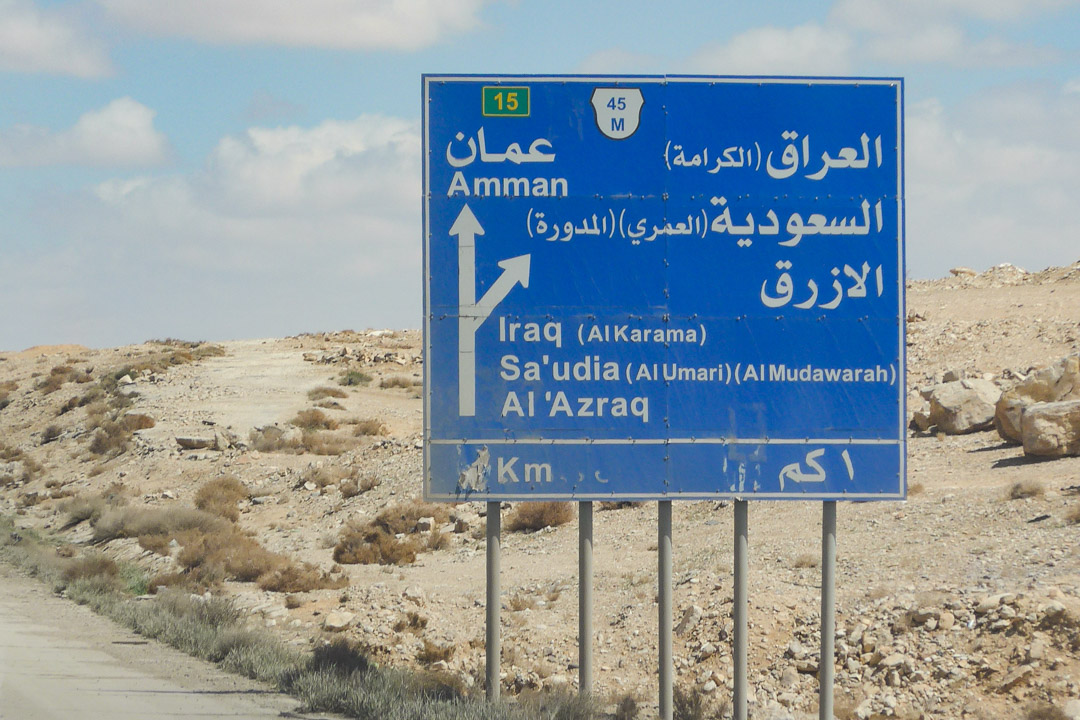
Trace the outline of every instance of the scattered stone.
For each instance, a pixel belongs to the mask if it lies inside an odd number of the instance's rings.
[[[435,517],[422,517],[417,520],[416,529],[417,531],[423,533],[433,531],[435,524]]]
[[[676,635],[681,636],[685,635],[688,631],[692,629],[699,623],[703,616],[703,609],[696,605],[692,605],[685,610],[682,618],[675,629]]]
[[[420,586],[409,586],[403,592],[403,597],[421,606],[425,604],[426,596],[423,590]]]
[[[1040,369],[1030,374],[1016,385],[1002,393],[996,405],[994,420],[994,424],[999,434],[1004,440],[1018,444],[1023,442],[1023,436],[1021,419],[1025,409],[1038,403],[1055,402],[1080,399],[1080,354],[1068,356],[1049,366]]]
[[[341,611],[336,611],[328,614],[323,621],[323,628],[332,632],[339,632],[343,631],[349,627],[356,616],[352,613]]]
[[[929,422],[947,434],[951,435],[964,434],[988,429],[992,427],[996,403],[1000,396],[1000,391],[994,383],[980,379],[968,379],[939,384],[933,387],[929,394],[930,407]]]
[[[175,441],[181,448],[190,450],[207,449],[216,449],[216,438],[213,436],[176,436]]]
[[[1075,400],[1040,403],[1025,408],[1021,418],[1021,429],[1024,454],[1031,455],[1060,457],[1080,455],[1080,399]]]

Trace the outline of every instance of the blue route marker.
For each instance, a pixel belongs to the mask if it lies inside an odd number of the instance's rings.
[[[428,500],[631,499],[704,499],[896,500],[905,497],[903,82],[896,78],[481,76],[425,75],[423,79],[425,415],[424,496]]]

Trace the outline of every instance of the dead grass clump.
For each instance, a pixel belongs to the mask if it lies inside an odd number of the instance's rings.
[[[922,494],[925,490],[923,483],[919,482],[915,482],[908,485],[907,490],[907,495],[910,496]]]
[[[447,662],[453,657],[455,649],[455,645],[439,645],[425,638],[423,647],[417,655],[417,661],[425,665],[430,665],[440,661]]]
[[[354,436],[358,437],[367,436],[380,436],[386,434],[386,427],[382,422],[376,419],[354,419],[349,421],[354,427]]]
[[[321,400],[327,398],[333,398],[342,399],[348,397],[348,393],[337,388],[326,386],[321,386],[311,390],[307,394],[308,398],[313,401]]]
[[[300,411],[292,420],[291,423],[296,426],[308,430],[333,430],[338,427],[338,423],[319,410],[313,409]]]
[[[328,573],[322,572],[315,566],[309,563],[298,564],[292,563],[272,570],[257,578],[257,586],[261,589],[272,592],[291,593],[306,592],[322,589],[339,589],[348,585],[348,579],[344,576],[334,578]]]
[[[1008,497],[1011,499],[1023,499],[1043,496],[1045,488],[1042,482],[1034,479],[1026,479],[1016,483],[1010,488]]]
[[[1074,525],[1080,524],[1080,504],[1079,506],[1074,507],[1067,512],[1065,520],[1067,524]]]
[[[316,408],[344,411],[345,407],[339,403],[335,401],[331,400],[324,400],[316,403]]]
[[[379,384],[380,388],[397,388],[408,389],[413,387],[415,383],[412,379],[401,376],[391,376],[393,377],[383,378]]]
[[[452,542],[451,536],[443,532],[438,528],[434,528],[429,533],[425,544],[427,549],[431,551],[441,550],[449,548]]]
[[[809,553],[805,553],[796,557],[793,564],[795,568],[800,569],[816,568],[819,564],[819,558],[815,555]]]
[[[223,476],[209,481],[199,488],[195,496],[195,506],[199,509],[222,517],[234,522],[238,520],[240,513],[238,503],[249,499],[251,494],[244,484],[234,476]]]
[[[523,502],[517,505],[507,519],[506,526],[507,530],[511,532],[537,531],[547,527],[555,527],[570,522],[575,516],[570,502],[552,501],[545,502]]]
[[[63,581],[67,584],[80,580],[103,577],[108,578],[119,578],[119,569],[115,561],[102,553],[92,553],[69,561],[65,566],[61,574]]]

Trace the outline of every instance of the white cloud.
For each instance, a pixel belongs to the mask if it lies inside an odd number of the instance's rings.
[[[39,9],[31,0],[0,0],[0,70],[5,71],[70,75],[81,77],[99,77],[111,73],[111,64],[101,43],[89,36],[81,27],[76,18],[63,11]]]
[[[56,133],[38,126],[20,125],[0,129],[0,167],[23,166],[73,165],[98,166],[146,166],[161,163],[167,155],[167,142],[164,135],[154,128],[155,111],[125,96],[111,102],[102,109],[84,113],[71,128]]]
[[[940,63],[958,67],[1003,67],[1035,64],[1056,58],[1056,52],[1045,47],[1012,42],[992,33],[982,38],[974,36],[966,29],[972,19],[998,25],[1074,4],[1075,0],[875,0],[838,0],[830,12],[829,24],[852,32],[859,42],[861,51],[870,59],[891,63]]]
[[[45,285],[0,287],[0,299],[47,296],[49,286],[58,285],[78,312],[46,319],[54,340],[86,337],[91,327],[93,342],[114,344],[167,335],[194,338],[224,339],[365,326],[419,327],[421,314],[420,131],[415,122],[380,116],[363,116],[348,122],[328,121],[313,127],[256,128],[221,139],[200,170],[190,174],[118,178],[98,184],[85,197],[69,199],[66,212],[51,220],[53,234],[80,239],[71,246],[78,257],[63,266],[79,270],[56,276]],[[54,260],[43,253],[19,264],[31,266],[22,277],[41,277],[32,266]]]
[[[812,23],[792,28],[766,27],[751,29],[732,38],[728,43],[703,47],[687,60],[689,71],[718,74],[784,74],[795,75],[818,74],[839,74],[850,70],[852,40],[846,32]]]
[[[372,50],[385,49],[414,49],[431,45],[444,35],[473,29],[479,25],[478,13],[486,0],[302,0],[184,0],[97,0],[110,16],[139,30],[161,35],[182,36],[213,43],[237,43]]]
[[[957,108],[946,110],[939,101],[926,101],[908,107],[906,128],[908,248],[909,270],[914,277],[939,276],[952,264],[982,268],[1008,261],[1032,270],[1074,262],[1080,257],[1076,242],[1080,227],[1071,197],[1073,188],[1080,186],[1080,140],[1069,130],[1080,124],[1080,97],[1064,95],[1052,87],[1005,87],[988,91]]]

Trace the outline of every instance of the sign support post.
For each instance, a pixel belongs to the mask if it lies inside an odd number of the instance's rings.
[[[592,693],[593,644],[593,503],[589,501],[578,502],[579,514],[579,627],[578,631],[579,653],[579,694],[587,695]]]
[[[672,645],[673,628],[672,591],[672,503],[668,500],[658,501],[658,636],[659,658],[659,720],[673,720],[673,668]]]
[[[836,551],[836,501],[824,501],[823,506],[822,533],[822,554],[821,609],[821,639],[819,665],[819,720],[833,720],[835,617],[835,573]]]
[[[486,527],[486,579],[486,669],[487,697],[489,701],[498,701],[500,693],[501,628],[500,565],[501,522],[501,501],[492,501],[487,503]]]
[[[748,565],[748,503],[744,500],[736,500],[734,504],[735,515],[734,524],[734,592],[733,623],[733,659],[734,667],[733,716],[735,720],[747,720],[747,697],[748,599],[747,587]]]

